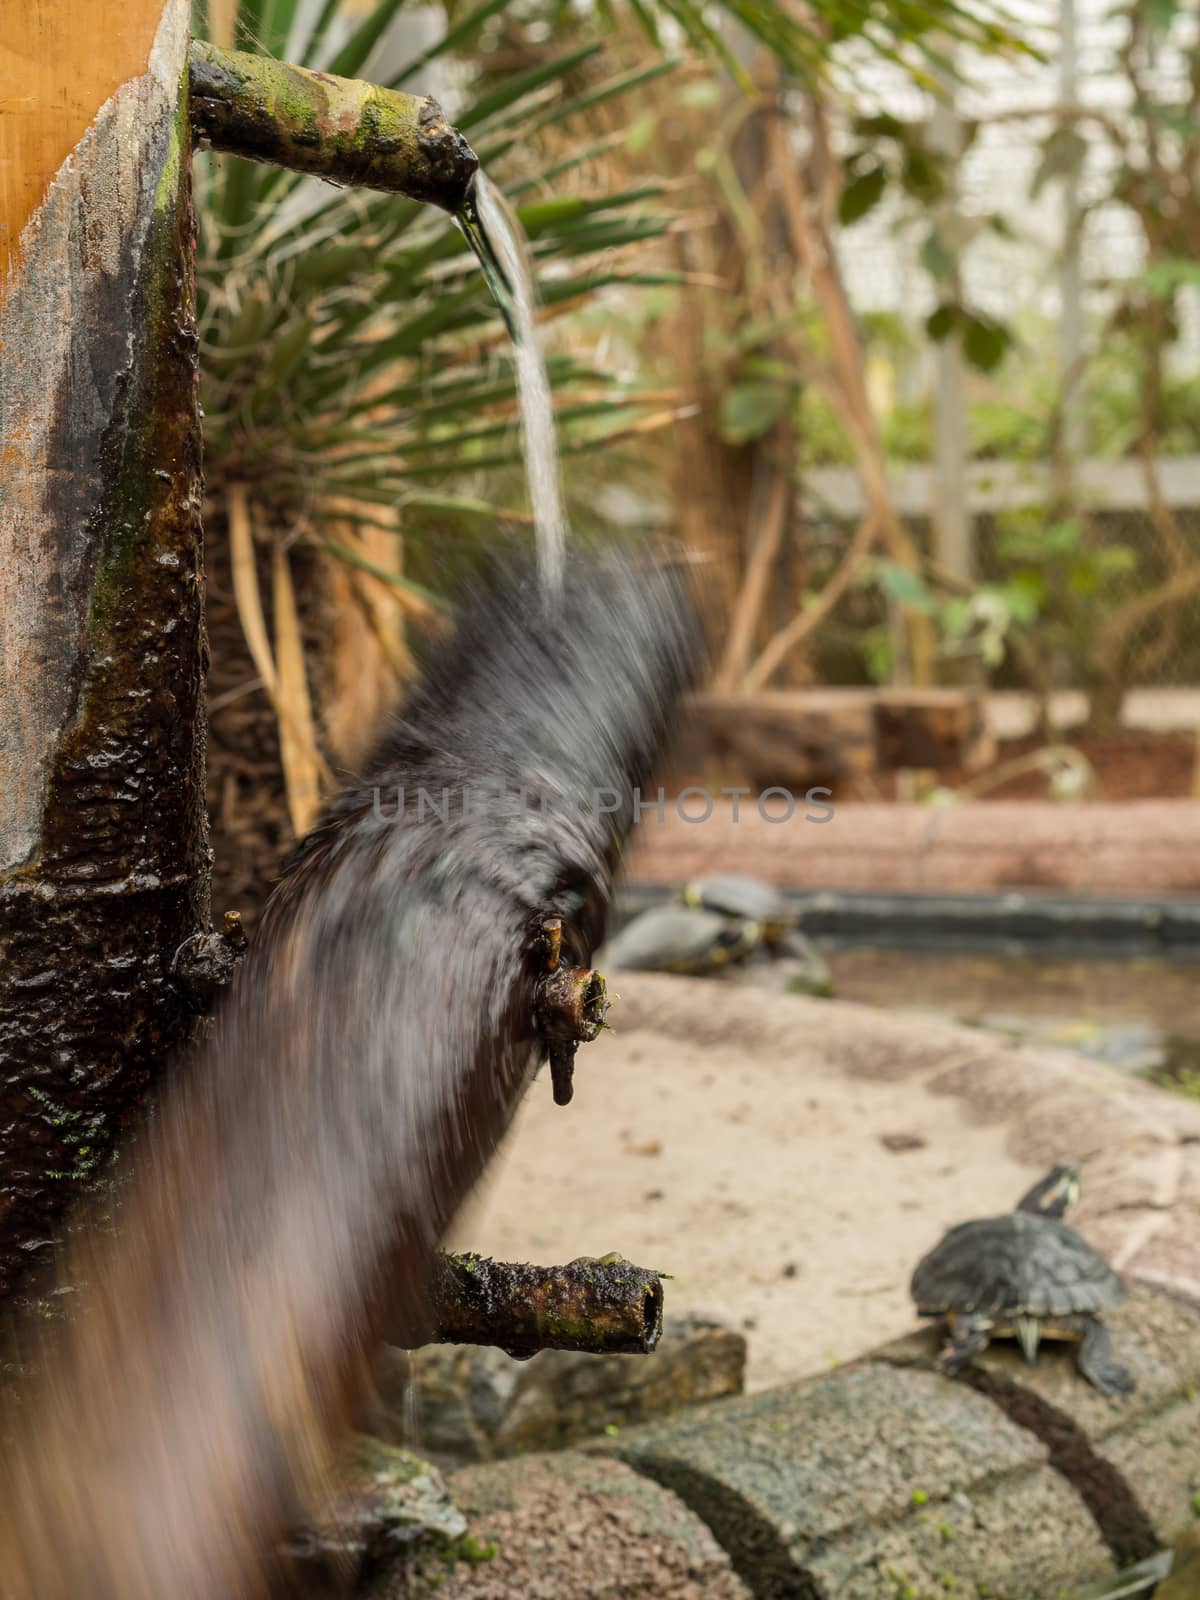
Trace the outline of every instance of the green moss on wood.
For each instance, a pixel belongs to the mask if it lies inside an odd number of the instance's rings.
[[[456,212],[462,208],[479,162],[464,138],[447,121],[437,102],[242,52],[226,51],[197,40],[191,47],[191,115],[196,136],[218,150],[345,184],[400,194]]]
[[[662,1329],[662,1296],[659,1272],[634,1266],[614,1252],[600,1260],[581,1258],[563,1266],[549,1267],[497,1262],[472,1254],[439,1256],[432,1287],[437,1336],[441,1342],[494,1344],[515,1353],[528,1354],[546,1348],[615,1353],[644,1353],[656,1347]]]

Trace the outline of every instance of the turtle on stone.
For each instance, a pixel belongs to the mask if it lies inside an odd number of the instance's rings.
[[[1110,1337],[1098,1314],[1121,1303],[1127,1296],[1120,1278],[1099,1253],[1061,1219],[1080,1194],[1079,1170],[1072,1164],[1059,1164],[1023,1197],[1012,1214],[968,1221],[952,1228],[918,1264],[912,1277],[911,1292],[921,1316],[942,1319],[950,1334],[940,1360],[946,1373],[956,1374],[995,1337],[1016,1337],[1029,1364],[1035,1364],[1041,1338],[1078,1342],[1076,1364],[1081,1374],[1105,1396],[1133,1391],[1132,1375],[1114,1359]]]
[[[688,881],[678,893],[683,904],[739,921],[754,921],[761,933],[755,952],[758,961],[747,964],[746,981],[761,982],[764,963],[772,961],[781,981],[768,984],[784,991],[826,996],[833,992],[829,968],[820,952],[798,927],[798,914],[780,890],[762,880],[740,873],[714,873]]]
[[[607,968],[697,975],[715,972],[744,959],[759,945],[762,936],[759,924],[750,918],[731,918],[711,911],[674,904],[653,906],[636,917],[610,939],[594,959]]]
[[[773,886],[749,875],[734,873],[714,873],[691,880],[681,889],[679,897],[685,905],[696,907],[727,917],[754,921],[761,928],[763,938],[769,943],[775,942],[795,927],[796,915],[781,892]]]

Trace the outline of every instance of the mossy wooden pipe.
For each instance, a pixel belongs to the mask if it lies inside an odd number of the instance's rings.
[[[339,185],[363,187],[398,194],[456,213],[464,204],[479,161],[467,141],[447,120],[438,102],[243,52],[224,50],[204,41],[192,41],[189,62],[190,113],[194,137],[220,151],[318,177]]]
[[[548,1267],[496,1261],[473,1254],[439,1254],[430,1286],[435,1326],[431,1342],[495,1345],[522,1357],[547,1348],[594,1353],[649,1353],[657,1346],[663,1326],[663,1297],[660,1272],[635,1266],[614,1253],[598,1259],[580,1258],[565,1265]],[[425,1342],[392,1330],[402,1344]]]

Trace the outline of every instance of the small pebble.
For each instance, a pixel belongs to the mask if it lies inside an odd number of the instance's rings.
[[[644,1157],[655,1157],[662,1153],[662,1141],[657,1139],[651,1139],[643,1141],[631,1141],[626,1144],[626,1153]]]
[[[879,1135],[879,1142],[887,1150],[893,1153],[901,1153],[927,1148],[928,1142],[922,1135],[906,1132],[896,1132]]]

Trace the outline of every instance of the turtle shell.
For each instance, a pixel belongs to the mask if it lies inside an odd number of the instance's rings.
[[[697,878],[687,884],[684,893],[688,903],[726,916],[746,918],[780,928],[793,926],[797,918],[782,893],[773,886],[752,876],[734,873],[714,873]]]
[[[1004,1316],[1029,1316],[1045,1319],[1095,1313],[1119,1304],[1126,1296],[1121,1280],[1105,1259],[1072,1228],[1060,1220],[1017,1211],[1009,1215],[968,1221],[953,1228],[919,1263],[912,1277],[911,1292],[920,1313],[929,1316],[978,1313],[997,1321]]]
[[[740,959],[754,946],[760,934],[755,922],[733,921],[714,912],[666,904],[645,911],[614,936],[596,958],[606,966],[617,969],[703,973]]]

